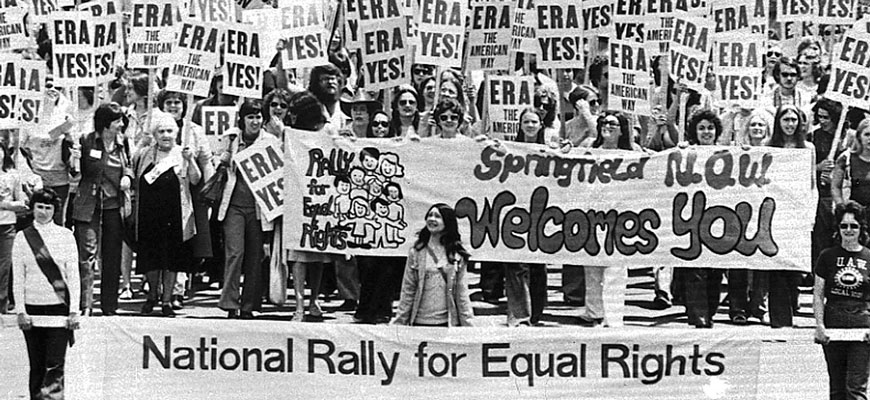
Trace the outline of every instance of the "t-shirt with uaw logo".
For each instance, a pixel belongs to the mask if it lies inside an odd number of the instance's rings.
[[[838,246],[824,250],[820,255],[816,267],[815,274],[823,278],[826,284],[825,289],[827,299],[833,301],[870,302],[870,286],[868,282],[870,278],[870,271],[868,271],[868,263],[870,263],[870,250],[863,246],[859,252],[849,252]]]

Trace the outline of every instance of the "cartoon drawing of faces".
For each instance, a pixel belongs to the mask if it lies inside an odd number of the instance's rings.
[[[367,203],[364,199],[358,197],[353,199],[352,204],[352,212],[354,216],[359,217],[365,217],[369,211],[369,207]]]
[[[350,172],[350,179],[351,183],[355,186],[359,186],[360,187],[364,185],[365,172],[361,168],[357,167],[353,167]]]
[[[388,203],[382,199],[378,198],[372,201],[372,206],[374,210],[376,215],[380,217],[386,217],[389,212]]]
[[[398,184],[394,183],[388,183],[386,186],[387,200],[393,202],[397,202],[403,198],[403,194],[401,188]]]
[[[340,194],[348,194],[351,189],[351,184],[347,177],[342,176],[340,177],[336,177],[335,182],[336,191]]]
[[[372,198],[376,198],[380,196],[383,192],[383,188],[382,184],[378,181],[376,180],[372,180],[369,185],[369,193],[371,197]]]
[[[397,155],[392,153],[382,154],[379,161],[379,168],[381,175],[388,179],[394,177],[399,177],[404,176],[404,168],[399,164],[399,160]]]
[[[378,161],[380,156],[380,152],[377,148],[367,147],[360,151],[360,160],[363,167],[366,171],[373,171],[377,169],[378,165]]]

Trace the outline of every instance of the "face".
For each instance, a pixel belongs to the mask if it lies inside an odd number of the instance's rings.
[[[716,129],[714,123],[711,121],[704,119],[699,122],[696,127],[697,136],[700,144],[703,145],[714,145],[716,136]]]
[[[386,137],[389,131],[389,119],[386,115],[378,113],[380,114],[376,114],[372,123],[372,132],[375,137]]]
[[[369,187],[369,193],[372,199],[378,197],[382,194],[383,188],[381,184],[376,181],[372,181]]]
[[[288,108],[288,104],[284,100],[277,97],[274,97],[270,102],[269,106],[270,108],[270,114],[279,118],[283,120],[287,113]]]
[[[783,88],[789,89],[793,89],[797,83],[798,77],[798,71],[790,65],[781,65],[780,72],[780,83]]]
[[[808,63],[812,64],[817,63],[821,61],[820,54],[821,54],[821,50],[817,45],[813,44],[804,49],[799,56],[805,59]]]
[[[387,196],[388,200],[395,201],[399,200],[400,196],[400,193],[398,188],[394,186],[388,186],[387,189]]]
[[[782,50],[777,47],[773,47],[768,50],[767,55],[767,63],[768,67],[772,68],[778,62],[782,55]]]
[[[339,84],[339,80],[338,76],[325,74],[320,76],[319,83],[322,91],[327,94],[335,96],[338,92]]]
[[[432,72],[428,69],[424,67],[418,66],[414,66],[412,71],[414,83],[418,88],[422,81],[431,76],[432,76]]]
[[[154,134],[154,137],[160,150],[165,151],[171,150],[175,144],[176,134],[176,129],[173,127],[166,127],[160,126]]]
[[[839,224],[839,232],[844,242],[845,241],[857,241],[860,234],[860,225],[856,218],[854,214],[850,213],[843,214],[843,216]]]
[[[765,138],[767,130],[767,124],[761,117],[755,116],[749,121],[749,135],[751,139],[756,140],[761,140]]]
[[[805,56],[800,56],[798,61],[798,65],[800,70],[800,77],[808,77],[812,75],[812,70],[813,64],[809,62]]]
[[[442,113],[439,117],[438,123],[442,130],[450,131],[454,131],[458,129],[459,125],[459,121],[460,115],[449,110]]]
[[[350,192],[350,183],[345,181],[339,181],[337,184],[336,189],[339,194],[346,194]]]
[[[445,81],[441,83],[440,95],[445,98],[449,98],[454,100],[458,99],[459,91],[457,84],[453,81]]]
[[[375,212],[378,216],[384,217],[389,213],[389,209],[388,208],[385,204],[382,203],[378,203],[374,206],[376,207]]]
[[[799,122],[798,115],[794,111],[790,110],[783,114],[780,118],[780,124],[783,132],[786,136],[790,136],[795,134]]]
[[[126,102],[129,104],[132,104],[136,102],[142,98],[142,97],[137,94],[133,88],[133,85],[128,83],[126,86],[125,94],[126,98]]]
[[[859,132],[858,137],[862,146],[862,149],[866,150],[870,150],[870,127],[868,127]],[[0,160],[1,163],[3,161],[1,160]]]
[[[360,125],[364,126],[369,123],[369,118],[368,107],[364,104],[354,104],[351,108],[351,117],[355,123],[362,124]]]
[[[426,84],[424,88],[424,96],[426,97],[427,101],[433,102],[435,98],[435,93],[436,85],[435,80],[429,80]]]
[[[370,155],[366,154],[362,162],[363,167],[367,170],[372,171],[377,167],[378,160]]]
[[[364,182],[364,179],[365,175],[363,171],[358,169],[355,169],[350,172],[350,179],[352,183],[358,186],[362,186]]]
[[[834,128],[832,119],[828,110],[823,109],[819,108],[816,113],[816,117],[822,130],[826,132],[833,132]]]
[[[426,218],[426,226],[430,233],[442,233],[444,230],[444,222],[441,213],[435,206],[428,211]]]
[[[408,92],[403,92],[399,98],[398,102],[399,112],[400,116],[407,117],[413,117],[417,110],[417,102],[415,97],[412,93]]]
[[[396,170],[396,165],[391,162],[387,160],[384,160],[381,164],[381,174],[387,177],[391,177],[395,174]]]
[[[124,123],[122,119],[120,118],[111,122],[108,128],[109,131],[116,134],[119,134],[123,128]]]
[[[44,224],[49,222],[53,219],[54,211],[54,206],[50,204],[36,202],[32,204],[33,208],[33,212],[35,221]]]
[[[353,204],[354,208],[354,214],[357,216],[363,216],[367,215],[368,208],[364,202],[359,201],[355,201]]]
[[[541,122],[540,118],[537,113],[533,112],[526,112],[523,116],[520,122],[522,131],[525,139],[535,140],[541,127]]]
[[[601,131],[601,135],[605,142],[615,142],[618,140],[620,133],[620,127],[621,125],[619,120],[616,116],[612,115],[608,115],[603,122],[603,125]]]
[[[255,134],[259,133],[262,125],[263,119],[262,115],[258,112],[256,113],[248,114],[244,119],[245,132],[249,134]]]
[[[163,111],[170,114],[177,120],[181,119],[183,116],[183,102],[178,98],[174,97],[170,97],[165,100],[163,106]]]

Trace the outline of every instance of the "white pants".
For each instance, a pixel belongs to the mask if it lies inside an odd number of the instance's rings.
[[[591,319],[603,319],[606,326],[613,327],[620,327],[624,325],[623,321],[625,302],[625,294],[627,282],[627,269],[617,267],[585,266],[585,281],[586,285],[585,316]]]

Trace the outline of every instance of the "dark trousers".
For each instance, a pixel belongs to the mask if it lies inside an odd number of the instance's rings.
[[[830,400],[839,400],[867,399],[868,370],[870,372],[870,343],[862,342],[830,342],[823,347],[829,378]]]
[[[506,282],[505,288],[508,302],[508,325],[513,326],[524,321],[534,324],[540,321],[547,303],[547,278],[546,265],[542,264],[514,263],[504,263]]]
[[[798,285],[802,278],[800,272],[776,270],[768,271],[769,281],[769,315],[771,327],[787,327],[793,325],[793,316],[797,309],[799,291],[798,290]]]
[[[834,245],[833,233],[835,232],[836,224],[834,216],[832,212],[832,198],[828,197],[820,197],[818,200],[816,215],[812,233],[812,256],[811,260],[813,268],[815,268],[816,262],[821,251]]]
[[[31,329],[23,331],[27,348],[30,368],[29,381],[29,391],[31,400],[41,400],[45,399],[56,400],[63,399],[64,381],[64,369],[66,349],[71,337],[72,331],[62,328],[31,327]],[[64,305],[38,306],[27,305],[26,309],[29,315],[68,315],[68,307]]]
[[[90,222],[75,221],[75,236],[78,248],[81,285],[81,309],[91,309],[93,305],[94,276],[98,260],[100,260],[101,281],[100,300],[103,313],[115,312],[118,307],[122,239],[123,235],[121,218],[119,209],[101,210],[98,202],[96,210]]]
[[[69,184],[64,185],[48,187],[56,192],[59,198],[60,203],[60,207],[55,207],[53,219],[55,224],[62,226],[64,226],[65,207],[67,198],[69,194]]]
[[[685,268],[683,273],[685,278],[685,292],[686,312],[688,316],[688,321],[690,325],[712,325],[713,317],[717,312],[720,301],[722,274],[722,269],[708,268]]]
[[[727,272],[728,280],[729,315],[732,319],[737,316],[761,318],[766,312],[764,304],[767,297],[767,271],[740,269],[732,269]]]
[[[257,217],[255,208],[245,208],[229,205],[225,216],[223,228],[225,243],[225,258],[224,283],[218,305],[222,310],[240,310],[245,312],[256,311],[260,309],[265,286],[264,282],[266,273],[263,262],[265,256],[263,251],[264,237],[260,221]],[[241,277],[244,273],[244,284],[240,295]]]
[[[497,262],[481,262],[480,265],[481,270],[480,285],[484,300],[489,300],[496,301],[504,295],[504,283],[505,279],[503,263]]]
[[[562,268],[561,276],[562,290],[565,302],[581,305],[585,303],[585,272],[582,265],[571,265],[565,264]]]
[[[359,300],[354,317],[360,320],[372,322],[380,318],[392,317],[393,311],[393,294],[400,287],[406,262],[406,257],[392,257],[356,256],[359,271],[360,281],[360,291]]]
[[[0,225],[0,314],[6,314],[9,303],[14,303],[12,287],[12,252],[14,241],[16,235],[15,224],[9,224],[7,225]]]

